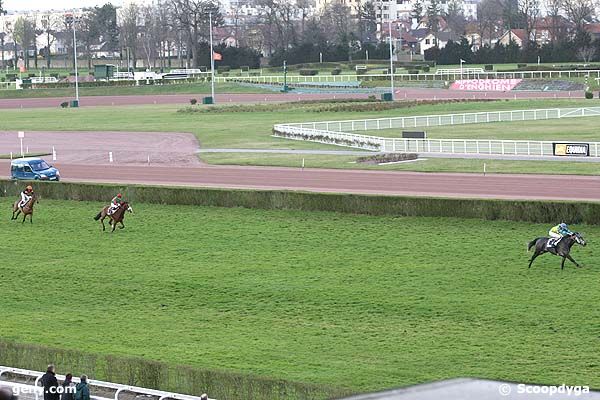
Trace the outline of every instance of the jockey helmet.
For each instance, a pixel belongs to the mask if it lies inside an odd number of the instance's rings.
[[[567,224],[563,222],[563,224],[562,222],[559,226],[564,229],[568,228],[567,227]]]
[[[122,194],[120,193],[118,193],[117,196],[118,198],[122,198]]]
[[[31,185],[30,185],[26,187],[26,190],[29,191],[33,191],[33,189]]]

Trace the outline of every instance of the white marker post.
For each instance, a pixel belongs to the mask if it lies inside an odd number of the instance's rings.
[[[305,160],[303,157],[302,162],[302,170],[304,170],[305,166]]]
[[[109,163],[113,163],[113,152],[109,152]]]
[[[486,163],[484,163],[483,166],[483,175],[486,176]]]
[[[24,157],[23,146],[23,140],[25,136],[25,132],[23,131],[19,131],[18,133],[18,137],[20,140],[20,147],[21,157]]]
[[[53,161],[56,161],[57,159],[56,151],[54,145],[52,148],[52,157]]]

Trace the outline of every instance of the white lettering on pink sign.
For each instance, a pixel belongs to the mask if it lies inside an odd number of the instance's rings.
[[[458,80],[451,84],[450,89],[455,90],[482,91],[509,91],[513,89],[517,84],[521,82],[521,79],[472,79],[470,80]]]

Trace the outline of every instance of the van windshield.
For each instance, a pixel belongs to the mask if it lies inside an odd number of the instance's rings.
[[[37,171],[45,170],[51,167],[44,161],[42,160],[39,161],[34,161],[29,163],[30,167],[31,165],[32,170]]]

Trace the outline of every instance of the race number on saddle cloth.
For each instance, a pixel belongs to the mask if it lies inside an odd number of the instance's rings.
[[[547,246],[548,248],[555,247],[560,241],[563,237],[568,236],[574,234],[569,229],[567,224],[563,222],[551,228],[549,232],[550,240],[548,240]]]
[[[22,208],[23,207],[30,201],[33,195],[33,190],[32,186],[28,185],[20,194],[20,198],[21,197],[19,202],[18,207]]]
[[[122,194],[120,193],[113,198],[107,212],[108,215],[111,215],[118,209],[122,202]]]

